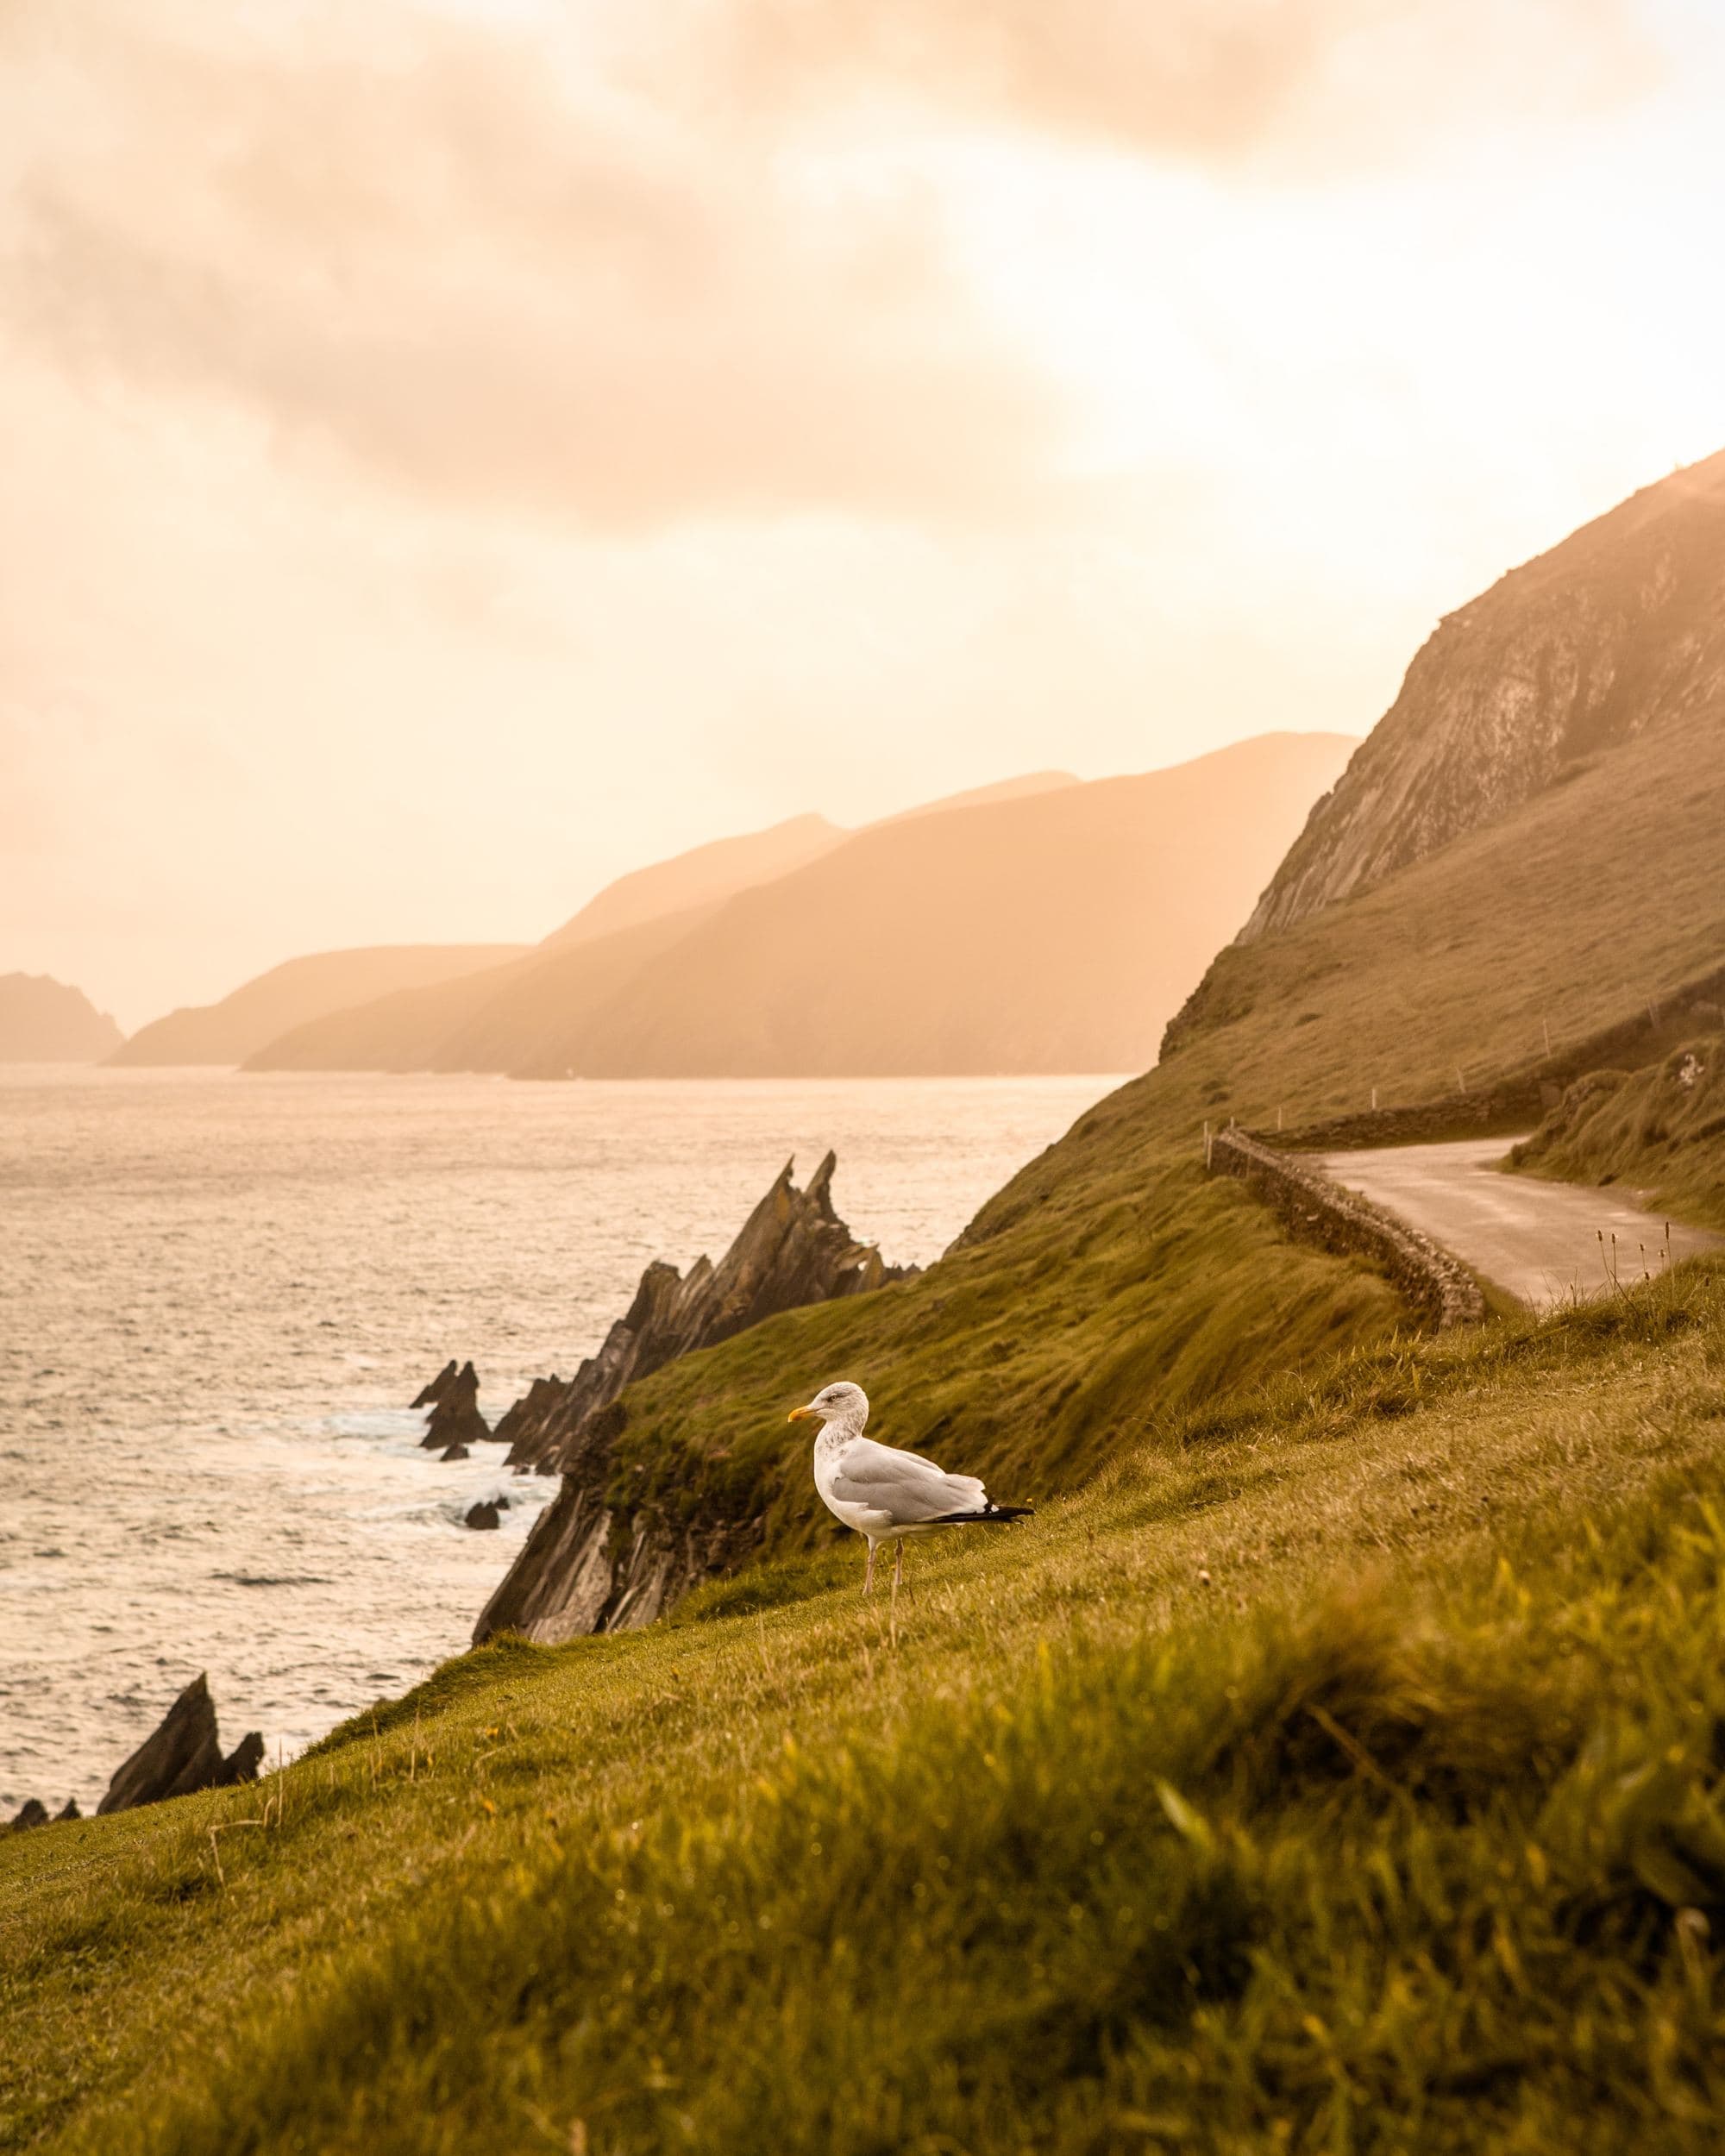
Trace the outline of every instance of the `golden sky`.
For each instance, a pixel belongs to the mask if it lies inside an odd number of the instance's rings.
[[[1637,486],[1725,444],[1725,306],[1716,261],[1725,179],[1725,9],[1704,0],[0,0],[0,968],[55,972],[134,1025],[299,951],[346,943],[536,938],[622,868],[812,807],[848,823],[1021,769],[1139,770],[1272,727],[1366,730],[1438,615]]]

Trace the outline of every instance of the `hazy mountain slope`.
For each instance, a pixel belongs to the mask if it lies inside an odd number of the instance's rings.
[[[593,939],[534,951],[509,965],[334,1012],[273,1039],[246,1062],[248,1069],[500,1070],[543,1043],[545,1011],[555,1008],[583,1031],[643,965],[712,912],[711,905],[652,918]]]
[[[1073,787],[873,826],[810,867],[735,898],[652,963],[600,1014],[570,1017],[548,1005],[539,1048],[508,1066],[524,1074],[602,1076],[913,1075],[1132,1069],[1151,1060],[1163,1025],[1218,943],[1243,916],[1264,873],[1352,746],[1342,736],[1265,736],[1170,770]]]
[[[96,1062],[110,1055],[122,1042],[122,1031],[110,1015],[97,1012],[81,990],[47,976],[16,972],[0,976],[0,1062]]]
[[[144,1027],[111,1059],[117,1063],[162,1065],[242,1062],[282,1031],[335,1011],[399,990],[452,981],[519,957],[522,945],[476,945],[368,947],[318,954],[290,960],[246,983],[214,1006],[183,1007]]]
[[[543,940],[548,949],[593,939],[652,919],[718,902],[743,890],[791,873],[844,843],[851,832],[817,813],[806,813],[760,830],[705,844],[619,877],[595,895],[576,915]],[[950,809],[1033,794],[1080,783],[1071,773],[1044,771],[1021,775],[914,806],[881,822],[905,820]]]
[[[1399,697],[1283,863],[1240,937],[1246,943],[1428,856],[1461,834],[1500,818],[1603,751],[1716,705],[1725,688],[1725,452],[1649,486],[1447,617],[1413,661]]]
[[[843,843],[848,833],[821,816],[811,812],[758,831],[712,842],[624,875],[605,887],[568,922],[544,938],[542,948],[555,949],[590,940],[659,918],[720,900],[743,889],[794,870]]]
[[[1060,771],[1044,770],[969,789],[915,805],[890,817],[876,819],[879,824],[902,822],[931,814],[1019,799],[1076,786],[1082,783],[1074,774]]]

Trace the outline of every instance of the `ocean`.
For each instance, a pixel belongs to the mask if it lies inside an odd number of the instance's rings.
[[[500,1447],[446,1465],[417,1443],[424,1420],[406,1404],[449,1356],[474,1359],[492,1420],[536,1374],[568,1373],[622,1313],[647,1262],[719,1256],[788,1156],[806,1176],[829,1146],[838,1152],[834,1201],[853,1232],[898,1263],[934,1259],[991,1192],[1118,1081],[1111,1078],[519,1084],[500,1080],[13,1068],[0,1069],[0,1803],[8,1816],[28,1797],[93,1809],[113,1772],[191,1678],[207,1670],[227,1748],[254,1727],[285,1758],[377,1697],[398,1693],[467,1645],[472,1622],[555,1484],[505,1472]],[[467,1508],[499,1494],[511,1498],[500,1532],[467,1530]],[[867,1371],[787,1371],[787,1401],[834,1376]]]

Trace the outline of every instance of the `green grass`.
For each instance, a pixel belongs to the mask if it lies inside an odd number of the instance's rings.
[[[1603,1070],[1578,1080],[1531,1138],[1512,1150],[1512,1165],[1559,1179],[1598,1184],[1622,1183],[1647,1192],[1654,1205],[1706,1225],[1725,1228],[1725,1033],[1714,1032],[1685,1042],[1662,1060],[1634,1072]]]
[[[795,1555],[692,1601],[672,1625],[552,1650],[505,1642],[468,1657],[260,1787],[1,1840],[0,2147],[125,2153],[570,2150],[972,2151],[1711,2149],[1721,2134],[1725,1745],[1725,1267],[1698,1266],[1608,1303],[1435,1340],[1387,1339],[1217,1413],[1195,1407],[1027,1527],[917,1550],[911,1596],[862,1602],[856,1549]]]

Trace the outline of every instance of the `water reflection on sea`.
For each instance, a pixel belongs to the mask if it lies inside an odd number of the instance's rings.
[[[0,1810],[34,1796],[91,1808],[114,1768],[190,1677],[207,1669],[227,1745],[254,1727],[288,1755],[379,1695],[398,1692],[465,1644],[473,1619],[553,1486],[506,1475],[496,1448],[446,1465],[417,1445],[423,1421],[404,1405],[449,1354],[474,1357],[493,1419],[530,1377],[591,1351],[650,1258],[718,1254],[788,1154],[806,1173],[834,1146],[838,1210],[893,1261],[929,1262],[1013,1168],[1054,1138],[1113,1081],[1104,1078],[517,1084],[486,1079],[15,1069],[0,1074]],[[476,1498],[511,1496],[500,1532],[470,1532],[460,1522]],[[792,1393],[827,1374],[787,1373]]]

